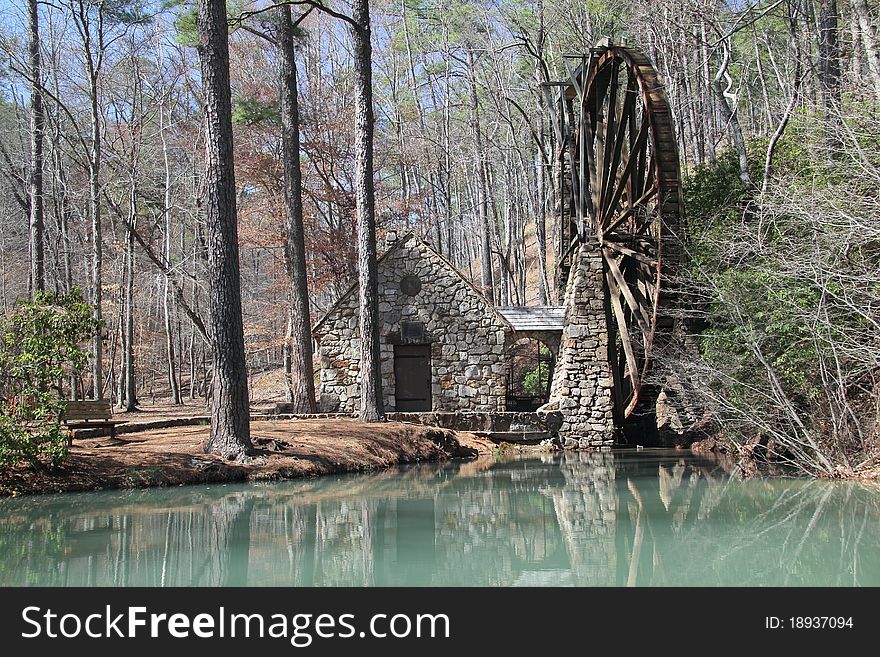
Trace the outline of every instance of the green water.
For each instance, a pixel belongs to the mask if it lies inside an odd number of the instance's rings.
[[[0,499],[0,585],[105,586],[282,585],[308,586],[443,585],[708,585],[880,585],[880,488],[851,483],[772,479],[739,481],[712,462],[671,452],[647,451],[606,454],[576,454],[414,466],[392,471],[262,485],[222,485]]]

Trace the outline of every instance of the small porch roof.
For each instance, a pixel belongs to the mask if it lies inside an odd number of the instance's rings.
[[[499,312],[517,332],[562,331],[564,327],[565,313],[565,307],[543,306],[541,307],[508,307],[498,308]]]

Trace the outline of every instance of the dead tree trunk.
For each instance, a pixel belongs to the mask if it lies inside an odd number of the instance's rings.
[[[199,54],[203,81],[206,122],[206,213],[211,341],[213,364],[212,417],[210,438],[204,449],[232,459],[243,459],[251,450],[248,389],[241,306],[240,270],[238,244],[229,68],[228,31],[225,2],[221,0],[199,0],[198,9]]]

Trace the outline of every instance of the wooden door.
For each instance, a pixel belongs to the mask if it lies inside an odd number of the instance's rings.
[[[431,368],[430,345],[397,345],[394,350],[395,402],[396,411],[431,411]]]

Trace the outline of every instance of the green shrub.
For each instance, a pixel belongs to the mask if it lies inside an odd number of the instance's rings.
[[[64,408],[62,382],[65,377],[81,372],[88,360],[88,353],[80,347],[99,327],[91,307],[85,303],[79,289],[67,294],[38,293],[32,301],[20,302],[12,313],[0,325],[0,464],[6,465],[26,462],[35,465],[46,459],[53,468],[67,457],[67,438],[58,421]]]

